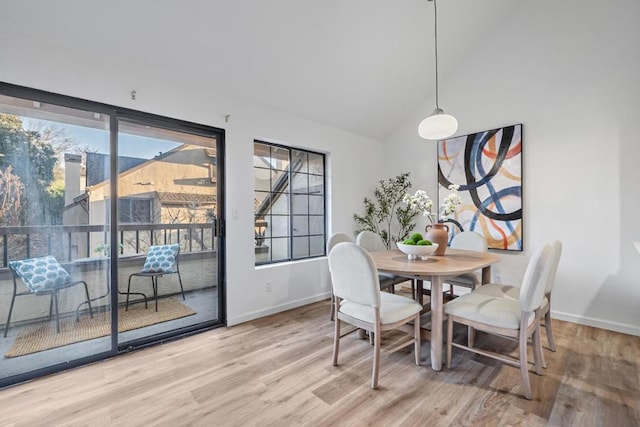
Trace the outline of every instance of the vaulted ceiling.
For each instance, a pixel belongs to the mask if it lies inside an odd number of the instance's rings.
[[[212,96],[221,95],[241,98],[382,141],[412,113],[421,108],[428,112],[433,108],[434,75],[433,28],[433,3],[426,0],[121,0],[106,1],[82,0],[7,0],[0,3],[0,26],[2,34],[43,40],[61,49],[71,49],[77,56],[112,58],[119,64],[141,64],[156,72],[182,76]],[[446,107],[447,91],[456,90],[446,85],[446,75],[464,62],[464,57],[516,12],[522,0],[438,0],[438,12],[441,103]]]

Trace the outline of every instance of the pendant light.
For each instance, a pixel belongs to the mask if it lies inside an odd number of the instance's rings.
[[[435,93],[436,107],[430,116],[421,121],[418,128],[418,133],[422,138],[430,140],[436,140],[446,138],[452,135],[457,131],[458,123],[456,119],[451,115],[445,113],[439,106],[438,71],[438,55],[437,32],[437,0],[429,0],[434,2],[434,30],[435,52]]]

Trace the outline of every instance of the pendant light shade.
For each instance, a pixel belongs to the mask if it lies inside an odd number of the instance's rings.
[[[436,0],[429,0],[434,2],[434,31],[435,53],[435,89],[436,107],[430,116],[421,121],[418,128],[419,135],[424,139],[431,140],[435,140],[447,138],[454,134],[457,130],[458,126],[457,120],[451,115],[445,113],[439,106],[438,67],[437,23],[437,7]]]
[[[447,114],[441,109],[436,108],[431,115],[421,121],[418,128],[418,133],[423,139],[432,140],[437,140],[447,138],[452,135],[457,131],[458,125],[456,118],[451,115]]]

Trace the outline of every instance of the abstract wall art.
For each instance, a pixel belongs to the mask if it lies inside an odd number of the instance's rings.
[[[459,194],[463,202],[457,209],[455,219],[464,229],[481,233],[486,237],[489,248],[516,251],[523,251],[522,180],[522,123],[505,127],[438,141],[438,166],[439,198],[441,202],[449,193],[448,187],[452,184],[459,184]]]

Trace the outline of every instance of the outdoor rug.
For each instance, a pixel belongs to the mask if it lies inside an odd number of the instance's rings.
[[[102,311],[91,318],[86,313],[76,322],[75,318],[61,319],[60,324],[60,332],[56,334],[56,328],[54,320],[28,328],[18,333],[14,343],[4,357],[10,358],[38,352],[79,342],[111,335],[111,313]],[[127,312],[123,307],[118,310],[118,332],[124,332],[196,314],[193,310],[173,298],[158,300],[158,312],[155,311],[155,305],[153,301],[149,303],[149,308],[145,309],[143,304],[130,305]]]

